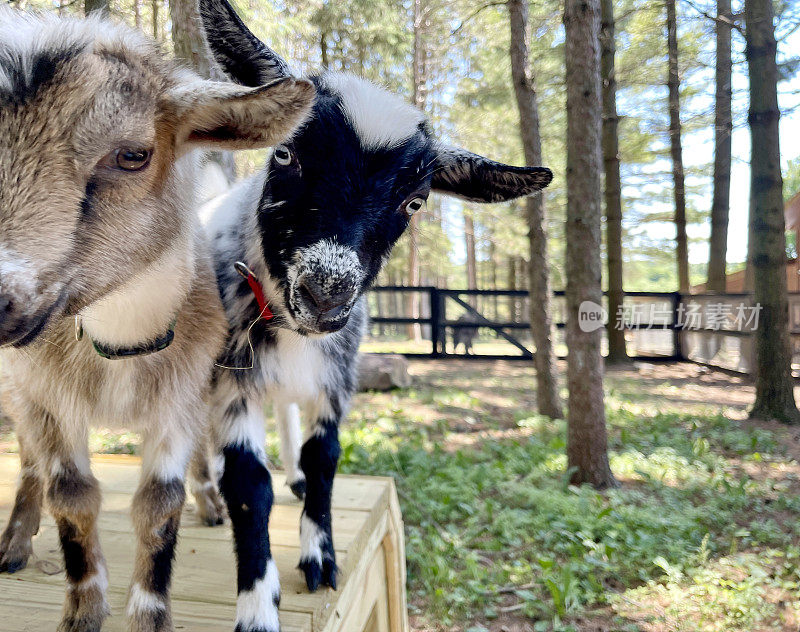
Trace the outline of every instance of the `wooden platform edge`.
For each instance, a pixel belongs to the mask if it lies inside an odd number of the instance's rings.
[[[362,600],[366,576],[378,556],[386,574],[384,602],[388,608],[389,632],[409,632],[407,605],[405,553],[403,523],[394,479],[389,477],[375,477],[384,479],[389,484],[388,493],[388,504],[378,523],[361,553],[356,567],[351,570],[349,578],[337,603],[337,607],[331,614],[320,632],[356,632],[362,630],[372,621],[371,610],[363,611],[363,620],[354,623],[349,615],[353,604]],[[383,627],[374,628],[370,625],[370,629],[383,631]]]

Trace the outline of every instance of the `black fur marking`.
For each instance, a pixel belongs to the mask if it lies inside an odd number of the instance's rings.
[[[40,51],[24,62],[19,54],[0,56],[0,68],[11,81],[11,91],[0,88],[0,104],[20,106],[32,101],[42,89],[48,86],[55,78],[62,64],[72,59],[84,51],[84,47],[73,46],[69,48]],[[30,68],[30,73],[24,71],[26,67]]]
[[[322,546],[322,566],[315,560],[301,560],[299,567],[304,573],[309,590],[314,591],[321,584],[336,588],[337,569],[333,544],[331,504],[332,487],[340,453],[337,422],[330,420],[318,421],[318,432],[307,440],[301,451],[300,465],[306,477],[306,492],[304,508],[304,514],[318,526],[326,536]]]
[[[254,583],[265,576],[267,563],[271,558],[269,538],[267,527],[269,516],[273,502],[273,494],[270,474],[255,454],[247,448],[240,445],[229,445],[224,448],[225,467],[220,486],[220,490],[227,504],[234,535],[234,543],[237,559],[237,580],[238,592],[253,590]]]
[[[80,217],[82,221],[88,221],[94,217],[93,207],[93,203],[97,190],[97,182],[95,178],[91,178],[86,185],[84,196],[80,203],[81,213]]]
[[[152,591],[160,595],[165,596],[168,591],[171,577],[177,539],[177,535],[180,521],[178,517],[171,517],[162,528],[159,532],[162,541],[160,546],[152,556]]]
[[[549,169],[542,167],[521,167],[505,165],[461,149],[440,148],[437,158],[435,172],[432,183],[433,189],[469,200],[480,202],[500,202],[531,194],[547,187],[552,180],[553,174]]]
[[[263,85],[274,79],[289,76],[290,72],[285,61],[267,47],[250,32],[226,0],[200,0],[199,9],[207,37],[216,60],[227,74],[241,84],[252,87]]]
[[[57,521],[58,532],[65,563],[65,568],[67,576],[72,583],[78,583],[86,578],[88,568],[85,548],[77,541],[77,530],[74,524],[68,520],[60,517]]]

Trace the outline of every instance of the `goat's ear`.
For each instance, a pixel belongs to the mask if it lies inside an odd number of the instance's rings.
[[[253,87],[291,75],[288,64],[278,55],[256,37],[245,25],[227,0],[199,0],[199,10],[209,46],[214,57],[227,75],[240,84]]]
[[[548,186],[552,179],[552,172],[544,167],[517,167],[500,163],[462,149],[446,146],[439,146],[432,183],[432,188],[437,191],[477,202],[500,202],[532,194]]]
[[[168,97],[176,118],[176,141],[179,146],[203,146],[212,149],[251,149],[271,146],[287,138],[305,118],[309,112],[315,95],[315,88],[310,81],[287,78],[256,88],[245,87],[230,83],[196,80],[172,89]]]

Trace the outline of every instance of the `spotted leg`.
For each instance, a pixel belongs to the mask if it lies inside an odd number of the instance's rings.
[[[19,486],[17,490],[14,506],[7,526],[0,538],[0,572],[13,573],[24,568],[32,552],[32,537],[38,533],[43,499],[43,483],[32,453],[27,446],[27,441],[22,433],[19,433],[19,449],[21,466]]]
[[[178,530],[185,497],[185,473],[194,447],[193,422],[166,423],[146,437],[143,446],[143,461],[141,479],[133,501],[133,514],[137,545],[134,570],[128,603],[129,628],[130,632],[169,632],[173,630],[169,593]]]
[[[26,449],[40,455],[48,507],[56,523],[66,571],[67,592],[58,632],[99,632],[109,611],[106,598],[108,584],[106,563],[100,545],[97,528],[97,520],[101,503],[100,485],[91,471],[85,430],[76,428],[73,435],[64,434],[64,425],[59,423],[46,411],[32,405],[30,410],[31,416],[25,423]]]
[[[309,590],[314,591],[322,584],[336,589],[337,571],[332,535],[331,496],[334,477],[340,452],[338,433],[338,420],[328,419],[320,419],[314,425],[310,436],[302,447],[300,463],[306,477],[306,493],[300,528],[301,544],[301,557],[299,567],[304,574]]]
[[[278,608],[280,597],[280,585],[277,568],[271,554],[268,530],[268,522],[273,502],[271,478],[266,466],[265,443],[265,424],[260,404],[240,397],[229,403],[222,414],[218,435],[221,441],[221,453],[224,458],[224,467],[220,481],[220,489],[226,502],[232,526],[237,563],[237,591],[236,632],[280,632]]]
[[[306,482],[305,475],[300,466],[300,452],[302,444],[302,432],[299,407],[297,403],[278,401],[274,406],[279,428],[281,452],[281,460],[286,473],[286,483],[297,498],[303,500],[306,489]]]
[[[203,523],[208,526],[214,526],[223,524],[226,510],[216,482],[219,478],[214,471],[213,461],[209,457],[209,446],[207,441],[200,441],[192,458],[190,468],[191,489],[196,502],[198,516]]]

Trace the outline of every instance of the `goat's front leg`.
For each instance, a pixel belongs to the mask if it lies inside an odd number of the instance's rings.
[[[46,500],[56,523],[66,571],[67,593],[61,622],[57,632],[99,632],[109,611],[105,596],[108,585],[107,567],[100,546],[97,528],[97,520],[101,503],[101,495],[98,481],[91,472],[85,435],[66,438],[57,420],[42,411],[36,418],[35,432],[25,433],[32,440],[26,448],[35,450],[42,455],[43,472],[47,475]]]
[[[260,404],[249,402],[243,398],[235,398],[222,413],[218,435],[220,443],[220,451],[224,458],[224,469],[220,481],[220,489],[226,502],[232,525],[237,562],[237,591],[236,632],[280,632],[278,608],[280,597],[280,584],[277,568],[271,554],[268,530],[268,522],[273,502],[271,478],[266,466],[264,420]]]
[[[185,496],[185,472],[194,447],[194,438],[190,424],[166,423],[146,437],[143,446],[143,462],[141,480],[133,501],[134,530],[138,539],[134,570],[127,610],[130,632],[171,632],[173,627],[169,597],[169,591],[178,529]]]
[[[20,480],[13,509],[7,526],[0,538],[0,572],[13,573],[24,568],[32,552],[32,538],[39,530],[44,485],[32,451],[28,449],[28,442],[20,431],[19,436],[19,453],[21,465]]]
[[[298,404],[293,402],[276,401],[274,407],[279,429],[281,452],[281,458],[286,475],[286,483],[297,498],[303,500],[306,488],[305,476],[300,466],[300,454],[302,443],[302,431],[300,417],[300,410]]]
[[[338,419],[320,418],[312,427],[310,436],[302,447],[300,463],[306,477],[306,491],[305,502],[300,524],[301,554],[299,567],[304,574],[309,590],[314,591],[322,584],[336,589],[337,571],[332,535],[331,499],[333,482],[340,453],[338,430]]]

